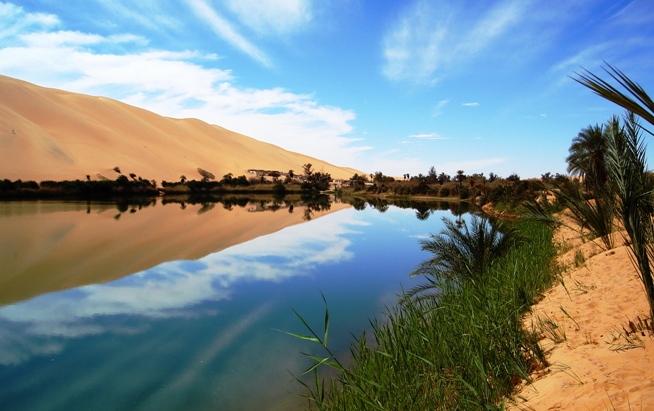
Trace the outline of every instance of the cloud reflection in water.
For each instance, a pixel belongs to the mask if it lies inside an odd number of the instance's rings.
[[[63,338],[74,338],[105,333],[129,334],[142,332],[144,328],[110,325],[94,321],[94,317],[123,315],[168,318],[215,314],[215,312],[198,312],[191,308],[205,301],[229,300],[239,283],[257,281],[277,282],[300,276],[310,275],[318,265],[336,264],[354,257],[348,249],[350,241],[345,234],[356,233],[355,226],[368,225],[358,219],[354,210],[345,210],[302,224],[289,227],[275,233],[234,246],[196,261],[176,261],[163,264],[110,283],[91,285],[41,296],[0,309],[0,323],[5,323],[0,332],[0,364],[18,364],[34,355],[53,354],[63,349]]]

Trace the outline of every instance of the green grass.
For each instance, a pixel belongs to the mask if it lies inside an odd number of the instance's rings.
[[[305,374],[313,374],[313,382],[306,382],[306,376],[297,377],[306,388],[306,395],[313,407],[323,410],[440,410],[501,409],[517,383],[528,378],[530,371],[547,363],[534,334],[526,332],[521,326],[521,317],[538,294],[551,284],[555,276],[553,268],[554,249],[551,229],[537,222],[520,222],[515,225],[528,240],[520,244],[494,263],[489,274],[473,286],[465,282],[457,286],[446,283],[439,284],[442,290],[438,300],[411,301],[389,308],[381,318],[373,319],[371,335],[363,335],[354,342],[351,348],[352,365],[346,368],[329,350],[327,343],[329,316],[326,308],[324,330],[317,332],[304,323],[311,335],[294,335],[318,345],[325,355],[305,354],[314,361]],[[320,378],[319,369],[325,366],[335,368],[337,376],[326,381]]]

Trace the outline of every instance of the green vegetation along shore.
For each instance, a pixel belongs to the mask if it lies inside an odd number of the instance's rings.
[[[372,335],[363,335],[351,346],[352,366],[345,368],[329,349],[327,342],[329,323],[328,310],[325,317],[325,329],[320,331],[312,329],[299,337],[316,343],[323,352],[311,356],[315,363],[306,372],[315,374],[313,382],[305,383],[311,404],[322,410],[442,410],[499,409],[504,398],[512,393],[514,386],[524,379],[529,379],[530,372],[546,365],[546,360],[538,345],[536,335],[522,330],[521,317],[535,300],[556,278],[555,251],[552,241],[552,229],[543,223],[522,221],[509,224],[518,231],[524,240],[488,266],[484,274],[471,281],[441,281],[436,277],[431,279],[439,290],[437,298],[405,299],[397,306],[388,309],[385,315],[372,321]],[[329,365],[338,371],[338,376],[326,382],[319,378],[319,369]]]

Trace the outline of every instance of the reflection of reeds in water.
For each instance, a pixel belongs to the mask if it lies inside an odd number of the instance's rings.
[[[454,221],[447,219],[443,219],[446,228],[438,235],[432,235],[430,239],[421,241],[422,250],[431,252],[432,257],[422,263],[412,272],[411,277],[421,276],[426,277],[428,282],[413,288],[407,293],[410,298],[431,298],[439,294],[442,282],[459,283],[464,282],[476,283],[484,277],[491,268],[493,263],[505,254],[514,246],[522,240],[517,231],[497,221],[491,221],[485,217],[473,216],[469,224],[461,220]]]
[[[554,250],[551,240],[551,230],[541,224],[523,221],[518,227],[528,241],[518,244],[503,257],[497,259],[487,273],[473,284],[467,280],[456,284],[441,280],[439,299],[407,300],[402,304],[388,308],[384,316],[371,321],[372,332],[357,339],[351,348],[353,365],[345,370],[340,368],[331,352],[324,356],[308,355],[314,362],[307,372],[314,376],[311,382],[304,382],[310,402],[322,410],[355,410],[499,409],[505,396],[533,370],[542,368],[547,364],[535,334],[524,331],[521,326],[521,316],[538,294],[553,280],[552,261]],[[320,379],[317,369],[324,364],[338,369],[338,377],[327,382]],[[326,348],[328,322],[326,317],[324,333],[311,331],[306,339]]]

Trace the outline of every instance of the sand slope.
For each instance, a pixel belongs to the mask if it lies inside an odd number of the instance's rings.
[[[629,321],[638,323],[637,319],[647,319],[649,310],[643,285],[630,260],[629,251],[618,234],[616,244],[621,246],[605,252],[595,243],[581,243],[570,230],[563,230],[559,235],[559,239],[572,248],[560,257],[562,262],[570,267],[563,279],[565,288],[561,283],[546,293],[546,297],[533,308],[533,312],[525,320],[525,325],[529,330],[538,318],[553,320],[565,334],[565,341],[556,343],[543,332],[541,344],[549,353],[550,368],[536,375],[534,384],[524,386],[515,398],[516,403],[509,409],[532,410],[654,410],[654,338],[647,332],[631,334],[632,344],[619,335],[629,329]],[[576,252],[584,253],[585,261],[582,266],[573,262]]]
[[[97,173],[113,180],[119,175],[112,169],[117,165],[124,174],[134,173],[146,179],[177,181],[182,174],[191,179],[200,179],[197,168],[208,170],[219,179],[228,172],[238,176],[247,173],[247,169],[259,169],[302,172],[302,164],[311,163],[316,171],[328,172],[335,178],[349,178],[356,170],[338,167],[317,159],[283,149],[196,119],[172,119],[104,97],[96,97],[40,87],[23,81],[0,75],[0,179],[45,180],[85,179],[87,174],[97,179]]]

